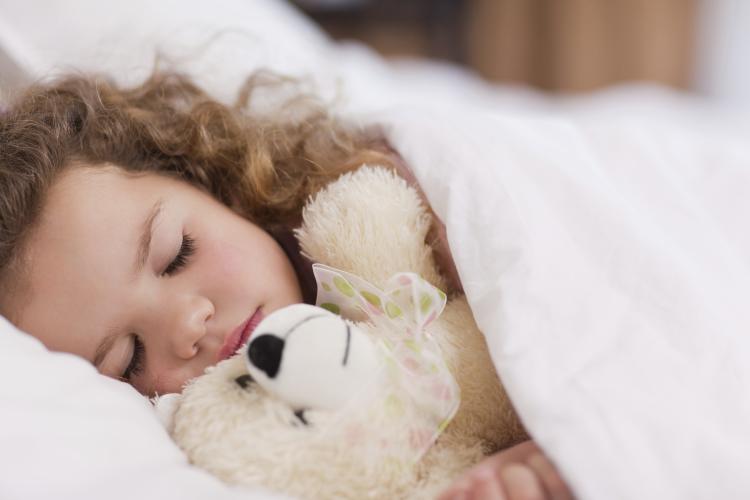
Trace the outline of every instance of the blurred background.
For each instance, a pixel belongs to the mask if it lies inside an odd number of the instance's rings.
[[[337,75],[343,77],[354,100],[374,107],[393,101],[384,89],[399,90],[403,102],[421,98],[430,103],[458,92],[480,94],[478,102],[492,92],[454,67],[465,68],[506,90],[535,89],[555,93],[586,93],[614,85],[637,82],[653,83],[706,96],[713,102],[750,110],[750,0],[217,0],[210,2],[199,0],[131,0],[124,2],[93,0],[0,0],[0,101],[5,89],[19,88],[44,75],[73,68],[106,72],[135,82],[148,74],[156,46],[217,96],[228,99],[247,74],[261,66],[292,74]],[[360,41],[388,59],[409,59],[406,64],[381,66],[382,59],[352,43],[337,44],[332,52],[318,25],[333,39]],[[458,66],[420,64],[425,60],[450,62]]]
[[[336,39],[352,39],[362,41],[387,57],[426,57],[451,61],[472,69],[491,81],[524,84],[548,91],[573,92],[588,91],[623,82],[649,81],[725,99],[747,101],[750,94],[750,66],[746,63],[750,45],[750,1],[744,0],[292,0]]]

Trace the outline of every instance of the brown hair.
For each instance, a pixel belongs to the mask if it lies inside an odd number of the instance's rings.
[[[124,89],[101,77],[73,76],[29,88],[0,117],[0,297],[9,290],[10,283],[21,266],[19,259],[23,245],[39,216],[48,190],[63,170],[77,163],[94,166],[113,164],[129,172],[155,172],[180,178],[206,191],[237,212],[271,232],[298,224],[302,206],[307,198],[338,175],[370,160],[388,164],[388,157],[371,132],[348,127],[330,115],[317,98],[300,94],[283,101],[268,112],[254,112],[250,105],[253,92],[271,82],[275,88],[282,88],[287,80],[261,73],[249,77],[233,107],[215,101],[182,74],[156,72],[140,86]]]

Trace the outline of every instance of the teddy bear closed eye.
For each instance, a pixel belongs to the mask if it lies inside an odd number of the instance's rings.
[[[303,498],[432,498],[463,471],[487,455],[527,438],[499,379],[464,296],[447,297],[439,290],[445,286],[425,239],[432,221],[417,192],[388,169],[364,166],[330,184],[306,205],[297,238],[305,255],[316,264],[320,307],[301,304],[276,311],[259,324],[246,347],[189,383],[181,394],[158,403],[169,418],[169,433],[194,464],[233,484],[262,487]]]

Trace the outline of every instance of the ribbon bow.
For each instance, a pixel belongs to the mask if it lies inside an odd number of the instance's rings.
[[[380,343],[386,356],[386,368],[390,386],[401,389],[385,394],[383,400],[385,410],[395,418],[407,419],[400,427],[406,435],[396,437],[394,446],[403,446],[403,439],[407,440],[415,454],[414,459],[418,460],[429,448],[454,417],[460,402],[460,390],[444,359],[440,347],[427,328],[442,312],[447,302],[446,294],[415,273],[398,273],[387,280],[385,292],[356,275],[320,264],[313,264],[313,270],[318,286],[317,305],[353,321],[369,321],[377,327]]]

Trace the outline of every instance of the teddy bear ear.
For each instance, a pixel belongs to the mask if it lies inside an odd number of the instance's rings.
[[[172,434],[175,413],[180,404],[181,394],[177,393],[171,393],[157,396],[151,400],[158,418],[160,422],[170,435]]]

